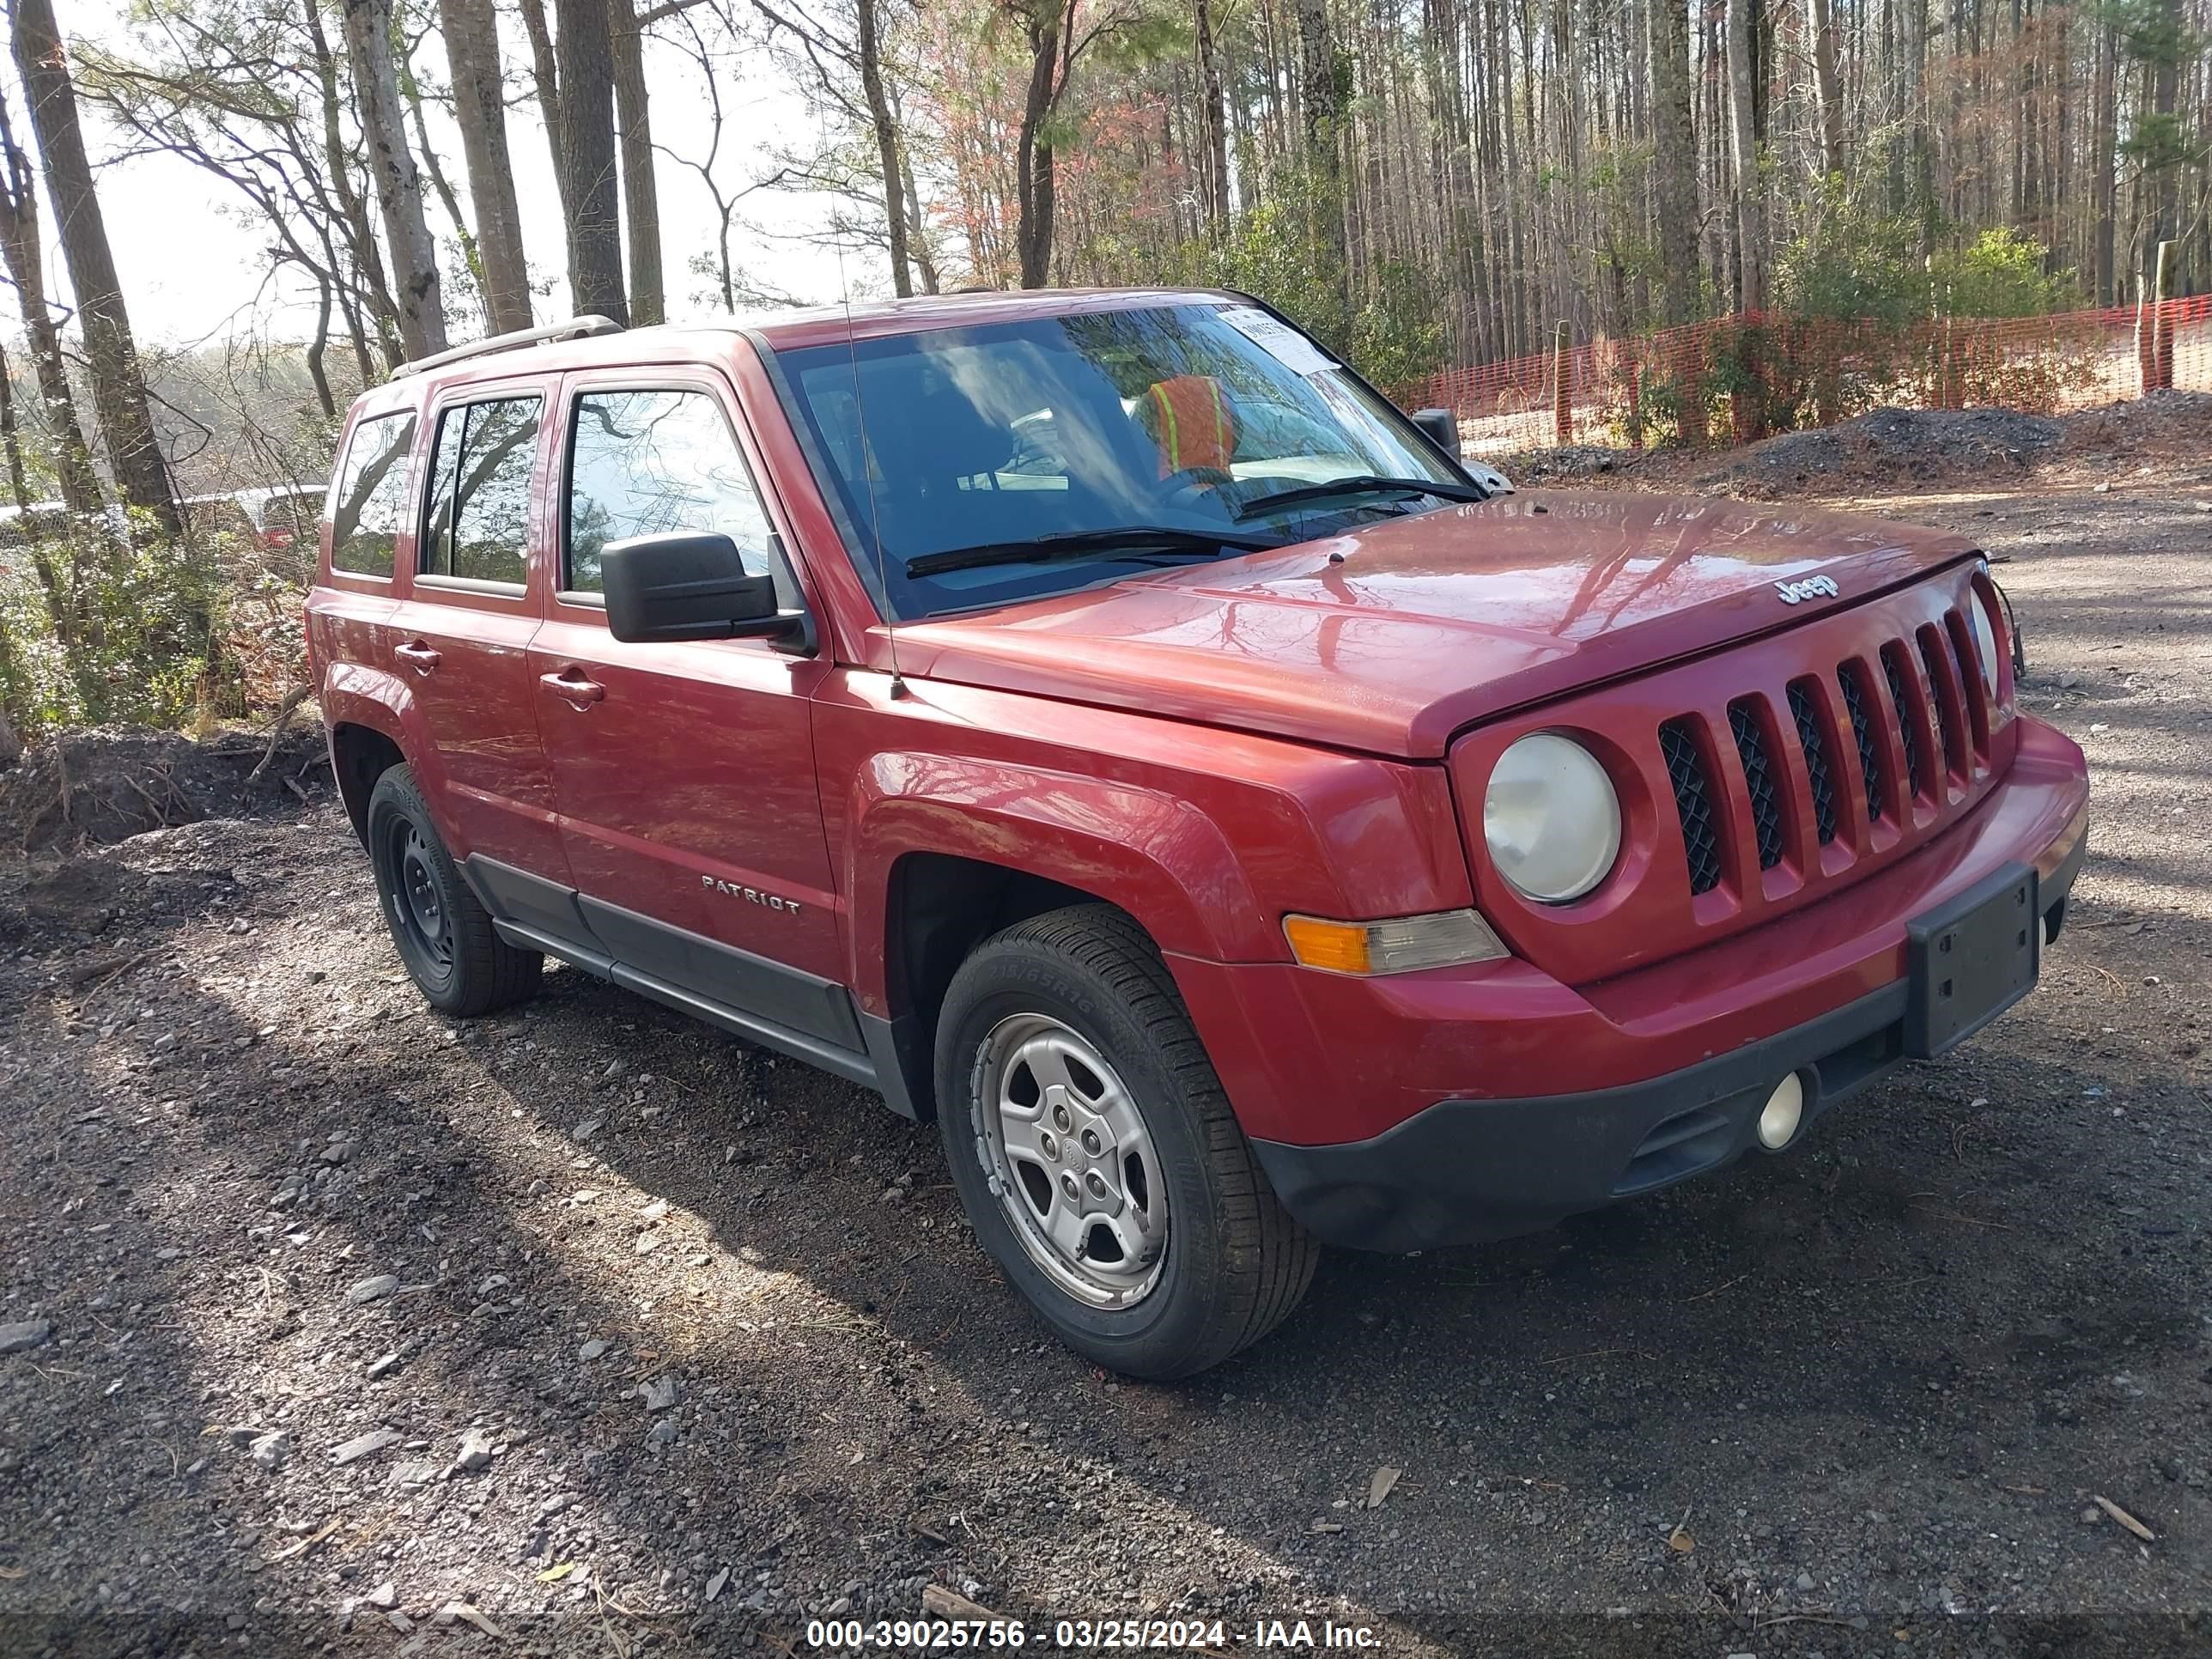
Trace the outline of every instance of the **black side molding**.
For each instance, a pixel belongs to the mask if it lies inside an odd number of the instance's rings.
[[[911,1079],[927,1075],[926,1060],[917,1073],[905,1056],[918,1041],[911,1032],[891,1036],[895,1023],[861,1015],[847,987],[586,896],[495,860],[472,854],[459,867],[507,942],[558,957],[610,981],[727,1031],[883,1093],[894,1111],[913,1118],[920,1109]]]

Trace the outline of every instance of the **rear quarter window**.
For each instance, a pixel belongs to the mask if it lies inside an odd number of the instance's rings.
[[[396,540],[406,517],[407,461],[415,441],[416,417],[410,411],[363,420],[355,428],[340,467],[332,513],[332,568],[346,573],[388,579],[393,574]]]

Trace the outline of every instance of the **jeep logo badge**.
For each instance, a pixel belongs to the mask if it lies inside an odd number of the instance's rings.
[[[1798,581],[1781,581],[1774,583],[1775,590],[1784,603],[1795,605],[1809,598],[1820,597],[1834,598],[1839,596],[1839,588],[1832,579],[1825,575],[1818,575]]]

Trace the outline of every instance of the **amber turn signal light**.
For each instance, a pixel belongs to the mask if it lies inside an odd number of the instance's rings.
[[[1303,966],[1334,973],[1359,975],[1382,975],[1501,958],[1510,954],[1480,913],[1469,908],[1374,922],[1348,922],[1298,915],[1286,915],[1282,927],[1294,958]]]

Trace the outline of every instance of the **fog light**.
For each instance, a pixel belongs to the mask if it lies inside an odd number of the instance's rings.
[[[1777,1085],[1759,1113],[1757,1126],[1758,1140],[1768,1151],[1779,1151],[1790,1144],[1800,1128],[1803,1110],[1803,1087],[1797,1075],[1793,1073]]]

